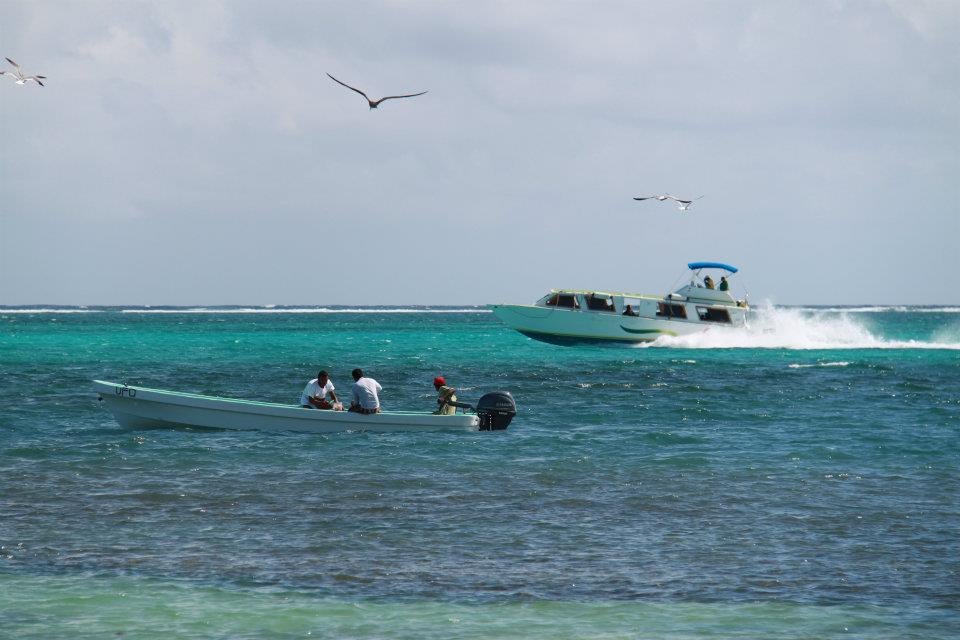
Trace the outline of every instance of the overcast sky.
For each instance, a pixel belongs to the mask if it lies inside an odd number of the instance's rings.
[[[2,2],[0,6],[0,53],[49,78],[45,87],[0,78],[0,304],[472,304],[533,301],[553,286],[664,293],[693,259],[736,264],[753,300],[784,304],[960,304],[960,266],[954,258],[960,236],[960,1],[558,2]],[[368,109],[363,98],[329,81],[326,72],[378,96],[429,90],[425,95]],[[668,203],[635,202],[633,195],[663,192],[704,198],[684,214]]]

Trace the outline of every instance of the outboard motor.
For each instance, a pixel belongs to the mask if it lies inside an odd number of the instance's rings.
[[[516,404],[509,391],[495,391],[483,395],[476,404],[475,410],[479,418],[479,431],[505,430],[516,414]]]

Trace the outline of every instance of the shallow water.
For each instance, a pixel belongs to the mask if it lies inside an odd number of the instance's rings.
[[[22,309],[0,309],[0,357],[5,397],[0,443],[0,637],[154,638],[175,635],[223,638],[351,637],[658,638],[719,637],[955,637],[960,615],[960,314],[958,309],[866,308],[853,310],[765,308],[744,331],[715,332],[645,347],[555,347],[523,338],[480,309]],[[295,402],[305,382],[323,366],[343,393],[355,365],[383,383],[386,408],[429,408],[433,401],[432,377],[442,372],[467,401],[497,387],[512,390],[521,412],[507,432],[462,434],[301,434],[172,429],[125,431],[97,403],[90,379],[270,401]]]

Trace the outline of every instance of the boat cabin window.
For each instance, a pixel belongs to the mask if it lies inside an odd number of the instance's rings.
[[[611,298],[604,296],[600,296],[593,294],[587,294],[585,297],[586,302],[589,310],[598,311],[615,312],[615,307]]]
[[[721,308],[717,308],[701,307],[696,307],[699,319],[706,322],[719,322],[730,323],[731,319],[728,310]]]
[[[686,311],[684,305],[678,304],[674,304],[663,302],[658,302],[658,309],[656,315],[660,317],[669,317],[685,319],[687,318]]]
[[[553,306],[561,308],[579,308],[579,305],[576,299],[576,296],[572,294],[553,294],[545,303],[546,306]]]

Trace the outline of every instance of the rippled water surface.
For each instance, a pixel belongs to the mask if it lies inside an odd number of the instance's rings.
[[[748,330],[710,333],[647,347],[555,347],[522,338],[479,309],[0,309],[0,367],[4,376],[0,430],[0,637],[146,638],[455,637],[550,638],[846,637],[949,638],[960,628],[960,317],[959,309],[866,307],[857,309],[767,309],[755,315]],[[95,378],[199,393],[293,403],[307,380],[324,367],[344,393],[356,365],[381,382],[385,408],[432,408],[432,377],[442,372],[467,401],[497,387],[512,390],[521,412],[506,433],[323,435],[178,429],[124,430],[98,404],[89,382]]]

